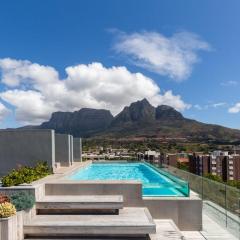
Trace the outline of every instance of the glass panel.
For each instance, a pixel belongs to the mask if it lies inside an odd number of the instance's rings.
[[[191,188],[194,192],[198,193],[200,198],[202,198],[203,184],[203,178],[197,175],[191,174],[189,174],[189,178],[190,190]]]
[[[227,226],[226,215],[226,185],[215,181],[210,180],[206,178],[203,178],[203,195],[202,193],[203,205],[204,213],[205,213],[215,221],[222,226],[225,227]]]
[[[240,239],[240,190],[236,188],[228,186],[228,185],[211,180],[191,173],[168,165],[164,165],[159,168],[162,172],[167,172],[184,180],[188,182],[191,190],[199,194],[199,196],[203,201],[203,229],[205,229],[205,233],[211,235],[210,231],[209,224],[217,223],[236,237]],[[215,225],[216,228],[219,225]]]
[[[239,189],[228,186],[226,188],[226,206],[227,214],[226,219],[227,223],[227,227],[231,233],[232,232],[234,235],[239,234],[240,237],[240,235],[239,231],[240,225],[240,218],[239,220],[240,214],[240,210],[239,206],[240,198],[240,191]]]
[[[179,178],[179,176],[173,172],[169,171],[165,171],[165,168],[160,168],[158,164],[154,164],[146,163],[152,165],[152,167],[153,167],[163,175],[164,175],[170,179],[175,183],[174,188],[175,188],[185,196],[189,196],[189,192],[190,190],[189,185],[187,180],[186,182],[184,178]],[[168,187],[167,184],[166,187]]]

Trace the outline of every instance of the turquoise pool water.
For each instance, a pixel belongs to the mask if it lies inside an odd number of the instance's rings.
[[[188,196],[189,192],[188,186],[187,182],[181,180],[173,176],[166,172],[157,169],[148,164],[142,163],[94,163],[74,173],[73,175],[69,176],[69,179],[74,180],[138,180],[142,182],[143,186],[143,196]]]

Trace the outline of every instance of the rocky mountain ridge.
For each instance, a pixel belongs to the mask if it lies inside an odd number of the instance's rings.
[[[206,124],[191,119],[185,118],[182,114],[171,107],[166,105],[161,105],[155,108],[145,99],[135,102],[125,107],[119,114],[114,117],[109,110],[84,108],[74,112],[57,112],[53,113],[49,121],[42,124],[37,128],[45,128],[55,129],[56,132],[63,133],[68,133],[78,137],[117,138],[132,138],[136,137],[155,138],[175,138],[198,139],[233,141],[240,139],[240,130],[232,129],[212,124]]]

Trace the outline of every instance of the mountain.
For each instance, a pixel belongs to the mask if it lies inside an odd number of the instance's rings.
[[[50,120],[41,124],[39,128],[50,129],[55,129],[59,133],[69,133],[75,136],[83,136],[87,137],[103,131],[109,127],[114,118],[111,113],[107,110],[97,109],[83,108],[78,111],[72,112],[57,112],[53,113]]]
[[[155,108],[145,99],[141,100],[143,101],[138,101],[133,103],[128,107],[124,107],[124,108],[114,119],[111,125],[114,126],[121,126],[127,123],[132,122],[140,122],[144,123],[151,122],[155,120]]]
[[[224,127],[218,125],[202,123],[194,120],[185,118],[182,114],[171,107],[166,105],[161,105],[155,108],[145,99],[135,102],[126,107],[117,115],[113,117],[110,111],[85,108],[75,112],[59,112],[53,113],[50,120],[39,126],[39,128],[50,128],[55,130],[60,133],[69,133],[75,136],[105,138],[135,138],[139,137],[154,138],[180,138],[200,140],[234,141],[240,139],[240,130],[237,130]]]
[[[179,120],[184,120],[184,118],[181,113],[180,113],[173,108],[169,106],[165,105],[161,105],[156,108],[155,113],[156,120],[161,121],[167,121],[172,120],[170,121]]]

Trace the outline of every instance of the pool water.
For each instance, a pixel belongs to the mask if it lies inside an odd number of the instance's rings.
[[[143,196],[187,196],[189,191],[187,183],[173,176],[166,172],[157,169],[148,164],[142,163],[94,163],[79,170],[72,175],[68,177],[68,179],[75,180],[138,180],[142,182],[143,188]]]

